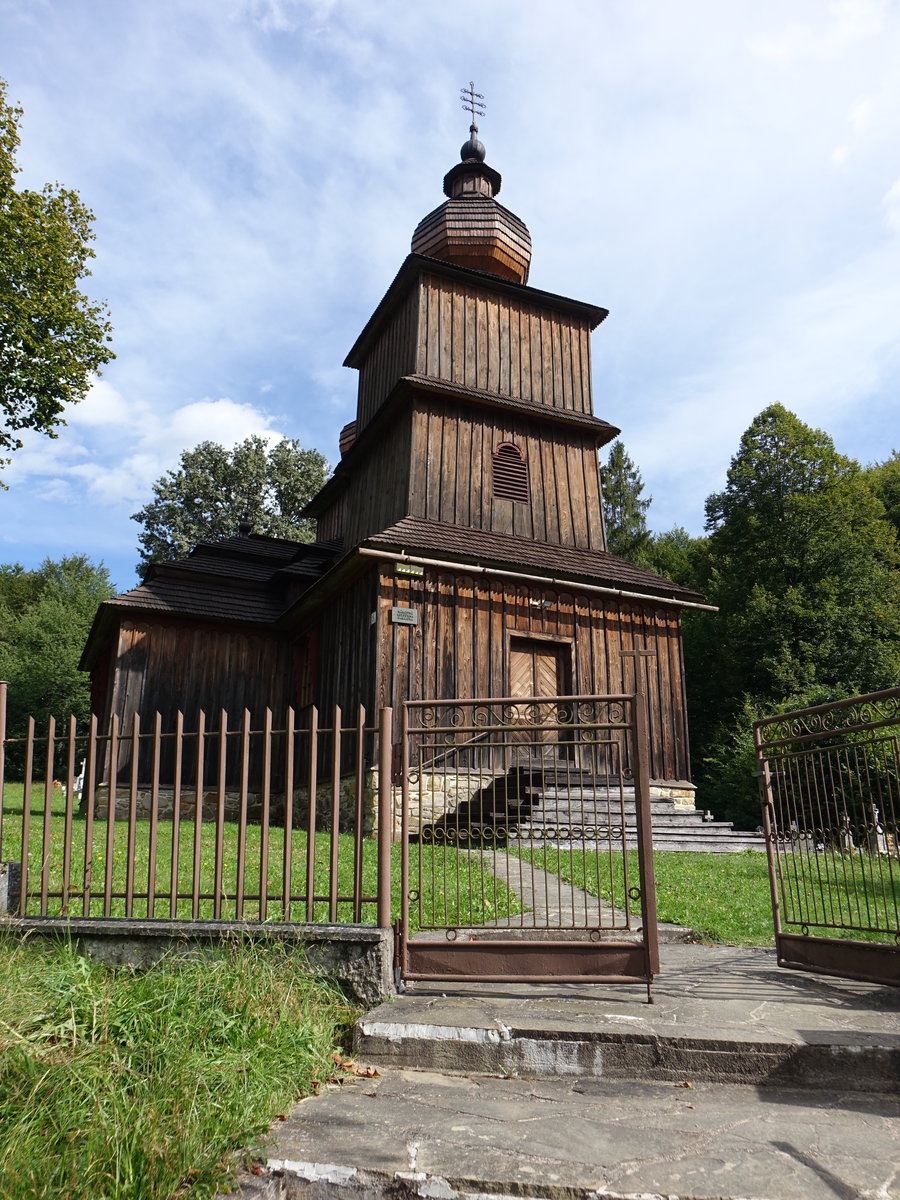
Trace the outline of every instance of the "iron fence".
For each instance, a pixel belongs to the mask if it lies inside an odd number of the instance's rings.
[[[646,709],[640,694],[409,702],[403,708],[400,818],[402,852],[401,961],[408,978],[583,978],[588,975],[649,983],[658,967],[647,760]]]
[[[5,872],[6,909],[17,917],[101,917],[373,923],[390,925],[390,780],[382,773],[379,783],[370,768],[379,740],[391,746],[391,713],[384,710],[377,729],[368,724],[362,706],[349,724],[337,707],[323,723],[315,706],[298,714],[290,707],[276,727],[270,708],[257,721],[247,709],[235,718],[219,709],[212,724],[203,710],[189,732],[180,712],[167,733],[157,712],[151,730],[142,729],[138,715],[124,731],[114,715],[102,731],[95,715],[84,729],[72,718],[60,729],[51,717],[45,733],[29,718],[22,737],[6,737],[6,685],[0,682],[0,862]],[[11,755],[22,764],[20,783],[5,779],[5,765]],[[379,821],[386,853],[370,835]]]
[[[764,796],[763,808],[778,953],[783,964],[900,984],[900,687],[770,717],[753,725]]]

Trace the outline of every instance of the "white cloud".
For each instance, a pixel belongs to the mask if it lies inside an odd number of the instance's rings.
[[[892,233],[900,233],[900,178],[898,178],[885,195],[881,203],[885,224]]]
[[[793,20],[776,33],[769,32],[748,38],[748,46],[755,53],[766,59],[786,64],[807,58],[833,59],[839,56],[851,43],[877,35],[883,27],[886,6],[883,0],[834,0],[825,7],[820,3],[814,4],[811,23]]]

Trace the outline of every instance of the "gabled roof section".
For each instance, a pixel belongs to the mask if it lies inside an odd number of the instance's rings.
[[[420,275],[431,274],[456,279],[470,280],[501,294],[509,294],[533,304],[580,316],[588,321],[592,330],[608,316],[607,309],[506,280],[485,271],[476,270],[422,255],[409,254],[353,345],[344,362],[344,366],[358,369],[371,342],[377,337],[382,325],[406,291]]]
[[[604,551],[581,549],[410,517],[406,517],[393,526],[367,538],[363,544],[374,548],[446,558],[464,564],[497,567],[554,576],[574,577],[588,583],[602,584],[655,596],[686,601],[704,601],[702,595]]]
[[[151,565],[144,583],[103,603],[97,611],[79,666],[89,671],[102,650],[104,638],[122,616],[140,614],[271,627],[290,604],[325,573],[342,550],[340,540],[316,543],[305,543],[253,534],[198,544],[185,559]]]

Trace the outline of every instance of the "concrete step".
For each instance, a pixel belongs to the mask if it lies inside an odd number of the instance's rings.
[[[550,985],[437,983],[417,986],[363,1017],[355,1030],[356,1058],[341,1082],[304,1101],[263,1138],[254,1174],[241,1177],[239,1192],[246,1200],[504,1200],[515,1196],[539,1200],[810,1200],[861,1197],[884,1200],[900,1197],[897,1168],[897,1080],[900,1076],[900,991],[780,970],[771,951],[731,947],[661,946],[662,970],[654,985],[656,1004],[648,1007],[643,989],[604,984]]]
[[[300,1104],[286,1120],[277,1121],[260,1148],[261,1165],[240,1179],[241,1200],[558,1200],[896,1200],[896,1104],[890,1097],[833,1091],[815,1093],[689,1082],[647,1083],[576,1078],[535,1080],[393,1069],[329,1088]]]
[[[900,1076],[900,993],[888,987],[802,975],[778,969],[773,951],[680,944],[661,945],[662,970],[653,985],[654,1004],[646,1005],[646,992],[642,986],[566,985],[466,984],[452,981],[410,985],[404,995],[366,1015],[357,1024],[353,1041],[356,1053],[367,1061],[387,1066],[542,1077],[568,1076],[649,1081],[699,1081],[896,1093]]]

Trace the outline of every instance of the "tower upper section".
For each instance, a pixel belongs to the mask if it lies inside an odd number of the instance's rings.
[[[485,163],[485,148],[477,137],[478,129],[473,120],[468,141],[460,148],[461,161],[446,174],[443,183],[444,192],[448,199],[420,222],[412,236],[411,251],[415,253],[483,271],[517,283],[527,283],[532,251],[530,234],[523,221],[495,200],[501,185],[501,174]]]

